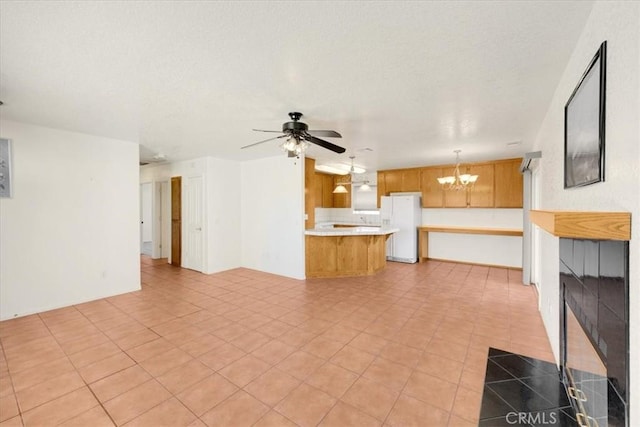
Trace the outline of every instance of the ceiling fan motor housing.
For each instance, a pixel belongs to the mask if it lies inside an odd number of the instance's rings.
[[[298,133],[309,130],[307,124],[301,122],[295,121],[291,121],[293,122],[288,122],[284,123],[282,127],[282,131],[285,133]]]

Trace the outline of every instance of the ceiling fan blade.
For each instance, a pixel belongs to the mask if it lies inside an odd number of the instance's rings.
[[[341,134],[335,131],[331,130],[307,130],[307,133],[314,136],[321,137],[327,137],[342,138]]]
[[[254,143],[241,147],[241,149],[249,148],[250,147],[267,142],[273,140],[281,138],[288,136],[286,135],[287,134],[271,138]]]
[[[308,141],[315,144],[327,149],[328,149],[337,153],[343,153],[347,150],[345,148],[341,147],[313,136],[308,134],[304,134],[303,137]]]
[[[261,132],[278,133],[282,133],[282,131],[268,130],[257,129],[253,129],[251,130]]]

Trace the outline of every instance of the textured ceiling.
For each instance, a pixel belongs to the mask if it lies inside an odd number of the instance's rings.
[[[465,2],[192,2],[4,1],[0,3],[0,98],[5,104],[0,110],[4,118],[74,131],[139,142],[147,153],[164,153],[169,161],[208,156],[242,160],[273,155],[280,151],[275,141],[242,151],[240,147],[269,137],[251,128],[279,130],[289,111],[301,111],[310,129],[335,129],[344,137],[330,140],[348,149],[342,156],[314,147],[309,151],[320,163],[349,162],[348,155],[355,154],[357,163],[371,170],[453,162],[453,149],[462,149],[463,161],[515,157],[529,150],[562,73],[592,7],[592,2],[481,1]]]

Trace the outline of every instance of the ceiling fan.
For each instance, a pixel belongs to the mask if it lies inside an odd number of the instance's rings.
[[[319,138],[317,136],[337,138],[342,138],[338,132],[331,130],[309,130],[307,124],[299,121],[303,114],[299,112],[290,112],[289,115],[292,121],[282,124],[282,131],[263,130],[259,129],[253,129],[254,131],[276,133],[282,133],[282,135],[264,140],[241,147],[243,149],[277,139],[287,138],[280,146],[288,153],[288,157],[297,157],[302,154],[309,143],[312,143],[338,153],[344,153],[346,149]]]

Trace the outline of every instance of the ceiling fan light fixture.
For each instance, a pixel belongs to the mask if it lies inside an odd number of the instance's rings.
[[[299,156],[304,153],[308,145],[307,141],[302,140],[295,135],[290,135],[285,141],[280,144],[281,148],[286,152],[294,154],[295,156]]]
[[[273,133],[281,133],[281,135],[270,138],[240,147],[241,149],[245,149],[277,139],[286,138],[284,142],[280,144],[281,149],[288,153],[288,157],[298,157],[304,153],[308,145],[311,143],[339,154],[344,153],[346,149],[325,140],[318,138],[318,135],[333,138],[339,138],[343,137],[337,132],[332,130],[310,130],[307,125],[299,120],[302,116],[302,113],[296,112],[290,112],[289,115],[292,121],[284,123],[281,131],[253,129],[255,131]]]

